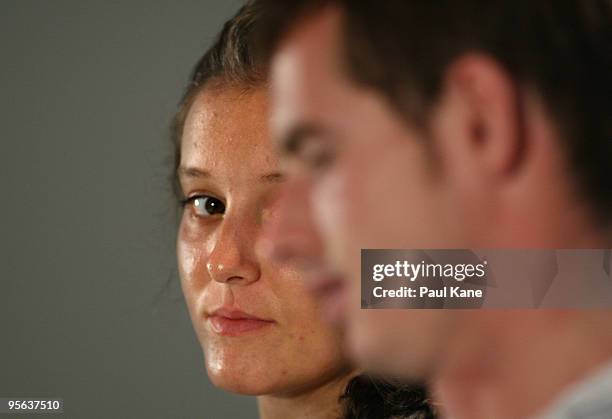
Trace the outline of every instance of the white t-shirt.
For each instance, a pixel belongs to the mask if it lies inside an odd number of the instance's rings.
[[[533,419],[612,419],[612,362],[610,362],[588,377],[580,382],[572,386],[562,393],[555,400],[552,405]]]

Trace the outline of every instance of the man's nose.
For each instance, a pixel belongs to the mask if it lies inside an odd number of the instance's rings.
[[[282,185],[277,198],[272,207],[271,215],[265,220],[262,233],[257,244],[257,250],[262,257],[271,258],[279,263],[292,263],[301,268],[308,267],[315,263],[321,255],[321,243],[313,222],[312,221],[309,186],[306,181],[294,180],[289,180]]]

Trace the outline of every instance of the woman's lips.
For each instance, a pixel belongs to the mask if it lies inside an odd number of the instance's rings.
[[[220,309],[215,311],[208,316],[208,321],[212,330],[216,333],[225,336],[238,336],[270,326],[275,322],[273,321],[259,318],[237,310]]]

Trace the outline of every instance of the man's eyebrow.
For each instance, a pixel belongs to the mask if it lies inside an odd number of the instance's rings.
[[[179,178],[208,178],[212,176],[208,171],[194,167],[188,166],[187,167],[183,166],[179,166],[177,170],[177,174]]]
[[[314,124],[305,123],[293,126],[284,136],[282,136],[279,142],[279,146],[281,153],[289,155],[295,155],[299,154],[300,150],[303,146],[304,142],[310,137],[322,136],[326,134],[326,130]]]

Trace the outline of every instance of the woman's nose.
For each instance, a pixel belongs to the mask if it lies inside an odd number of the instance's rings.
[[[260,279],[260,267],[255,252],[255,233],[254,228],[244,224],[240,225],[226,223],[222,229],[214,246],[209,256],[206,266],[210,278],[216,282],[239,285],[247,285]]]
[[[280,263],[292,263],[302,268],[307,268],[318,262],[321,256],[321,242],[311,217],[308,184],[297,181],[287,181],[282,187],[274,204],[272,213],[263,226],[263,230],[257,243],[257,252],[264,259],[272,259]]]

